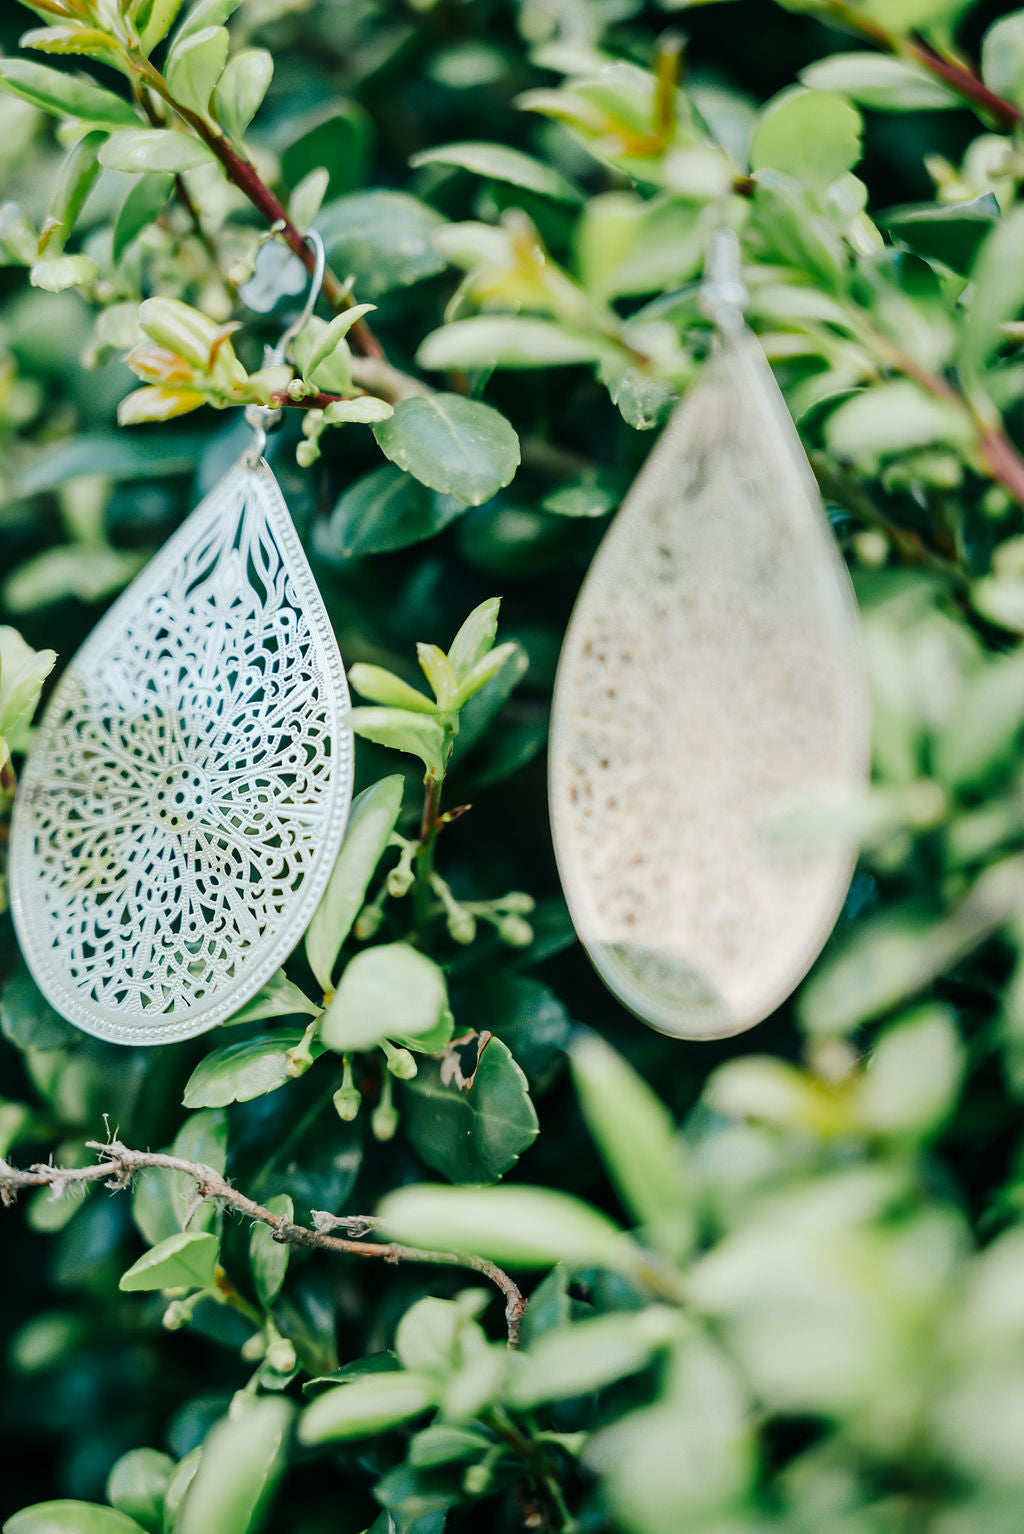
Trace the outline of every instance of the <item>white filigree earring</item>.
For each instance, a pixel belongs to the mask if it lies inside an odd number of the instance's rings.
[[[20,945],[39,987],[58,1011],[86,1032],[123,1044],[153,1044],[186,1038],[214,1026],[246,1002],[290,953],[304,932],[329,878],[344,832],[353,784],[346,679],[333,631],[277,482],[261,455],[276,411],[249,407],[255,442],[115,603],[71,661],[49,704],[21,779],[13,822],[10,863],[11,901]],[[323,272],[323,249],[316,236],[317,270],[303,317],[286,334],[270,360],[276,362],[315,304]]]
[[[843,840],[788,842],[777,831],[788,810],[854,793],[867,779],[869,716],[852,589],[805,455],[765,357],[744,320],[736,236],[723,229],[713,246],[701,300],[717,331],[712,357],[661,436],[602,544],[571,616],[556,679],[550,749],[550,804],[558,868],[577,931],[605,984],[638,1016],[664,1032],[683,1038],[719,1038],[753,1026],[781,1004],[809,969],[834,925],[851,878],[855,851]]]

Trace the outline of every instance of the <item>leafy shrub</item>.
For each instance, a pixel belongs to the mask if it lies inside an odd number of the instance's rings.
[[[967,0],[759,0],[686,10],[689,45],[643,0],[194,0],[33,0],[34,28],[0,18],[0,158],[10,199],[0,210],[3,618],[0,634],[0,792],[9,811],[32,711],[49,672],[246,443],[240,406],[281,405],[272,454],[352,670],[361,786],[337,869],[300,952],[222,1032],[165,1049],[122,1051],[72,1031],[36,991],[3,920],[1,1154],[8,1227],[5,1534],[244,1534],[250,1530],[622,1529],[630,1534],[1016,1534],[1024,1509],[1024,1248],[1019,1103],[1024,1087],[1024,825],[1019,751],[1024,723],[1024,508],[1020,123],[1024,109],[1024,11],[990,18]],[[864,854],[833,941],[795,1000],[750,1038],[683,1046],[641,1031],[601,990],[575,945],[548,853],[542,759],[554,665],[573,590],[671,402],[697,376],[709,341],[696,290],[709,233],[725,217],[741,232],[752,323],[777,371],[856,577],[875,706],[875,772],[869,795],[845,812]],[[264,360],[305,288],[310,225],[328,247],[325,303],[282,362]]]

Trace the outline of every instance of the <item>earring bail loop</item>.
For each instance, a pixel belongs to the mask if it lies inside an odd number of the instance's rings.
[[[309,288],[302,312],[286,329],[275,346],[265,348],[263,367],[279,365],[285,361],[290,343],[302,330],[311,318],[322,291],[326,270],[326,252],[322,238],[318,232],[311,230],[304,237],[305,243],[313,249],[315,259]],[[267,444],[268,432],[279,424],[282,418],[281,407],[250,405],[245,410],[245,422],[253,429],[254,437],[247,452],[242,456],[247,467],[254,467],[259,463]]]

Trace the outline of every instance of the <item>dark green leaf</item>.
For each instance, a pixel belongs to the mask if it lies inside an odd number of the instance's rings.
[[[278,1089],[290,1079],[287,1069],[287,1052],[301,1041],[303,1030],[279,1029],[274,1032],[230,1044],[211,1053],[196,1067],[185,1089],[183,1104],[189,1108],[220,1107],[235,1101],[244,1102]]]
[[[323,545],[347,557],[394,551],[433,536],[466,511],[465,503],[452,496],[436,494],[411,475],[389,464],[360,478],[344,492],[336,504],[322,539]]]
[[[442,1084],[439,1065],[425,1061],[416,1077],[404,1089],[404,1109],[409,1135],[423,1161],[455,1182],[493,1182],[509,1170],[537,1136],[539,1126],[524,1074],[501,1039],[491,1038],[483,1049],[472,1085],[467,1089]]]
[[[387,457],[427,485],[475,506],[480,504],[513,479],[520,460],[519,443],[515,431],[500,413],[483,404],[455,394],[439,394],[402,400],[391,418],[374,426],[374,436]]]
[[[432,246],[432,233],[443,222],[438,214],[415,198],[399,191],[356,192],[326,206],[316,222],[332,263],[337,269],[354,275],[356,290],[362,301],[371,300],[397,287],[402,287],[443,270],[445,263]]]
[[[287,1270],[290,1252],[288,1244],[275,1240],[271,1227],[257,1222],[253,1227],[249,1247],[250,1262],[256,1293],[261,1304],[269,1310],[280,1292]],[[269,1199],[266,1206],[272,1214],[283,1215],[290,1222],[294,1217],[293,1202],[289,1195],[282,1194]]]

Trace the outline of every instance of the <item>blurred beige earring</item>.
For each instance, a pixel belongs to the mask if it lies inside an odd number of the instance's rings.
[[[701,303],[717,327],[712,356],[668,424],[608,532],[583,585],[566,634],[554,691],[549,774],[552,827],[560,877],[577,932],[604,982],[637,1016],[668,1034],[697,1040],[734,1034],[760,1021],[783,1002],[813,963],[834,925],[852,875],[855,850],[843,840],[782,839],[777,829],[795,807],[852,795],[866,779],[869,759],[869,715],[852,588],[803,449],[761,348],[741,316],[745,302],[735,235],[722,229],[712,247]]]

